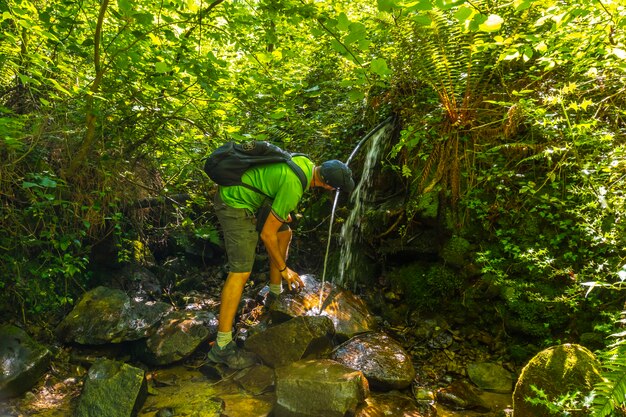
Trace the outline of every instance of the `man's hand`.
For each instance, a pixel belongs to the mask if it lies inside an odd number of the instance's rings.
[[[298,273],[294,271],[287,267],[281,274],[282,278],[287,282],[287,291],[290,292],[294,291],[295,292],[300,292],[304,288],[304,284],[300,277]]]

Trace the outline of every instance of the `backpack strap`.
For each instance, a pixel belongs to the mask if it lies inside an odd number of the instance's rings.
[[[303,191],[307,189],[306,188],[308,184],[306,176],[302,169],[291,159],[290,159],[286,161],[287,164],[298,177],[301,183]],[[298,155],[292,155],[295,156],[300,156]]]
[[[284,161],[298,177],[300,181],[302,186],[303,192],[305,191],[308,184],[306,176],[303,170],[291,159]],[[240,185],[250,190],[260,194],[264,195],[269,198],[272,198],[257,188],[251,185],[242,182],[238,185]],[[305,156],[307,155],[301,154],[294,154],[291,156]]]

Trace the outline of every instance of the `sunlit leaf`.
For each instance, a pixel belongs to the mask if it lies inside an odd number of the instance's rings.
[[[616,47],[612,49],[612,53],[617,57],[620,59],[626,59],[626,51],[620,48],[619,48]]]
[[[479,30],[486,32],[492,32],[497,31],[501,28],[502,24],[505,21],[499,16],[494,14],[490,14],[492,15],[489,15],[486,21],[479,26]]]
[[[434,5],[443,10],[447,10],[465,3],[467,1],[465,0],[435,0]]]
[[[520,11],[526,10],[532,6],[532,0],[514,0],[514,6],[515,10]]]

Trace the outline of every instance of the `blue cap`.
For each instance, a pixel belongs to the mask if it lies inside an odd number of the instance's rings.
[[[320,174],[324,182],[332,187],[341,191],[349,193],[352,192],[355,186],[351,171],[346,164],[338,160],[330,160],[321,164],[320,169]]]

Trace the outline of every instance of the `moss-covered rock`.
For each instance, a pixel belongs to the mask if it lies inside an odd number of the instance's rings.
[[[458,236],[452,236],[444,245],[439,254],[446,263],[446,264],[460,268],[465,266],[468,261],[471,247],[470,242],[463,238]]]
[[[565,344],[546,349],[535,355],[523,369],[517,382],[513,396],[513,402],[515,417],[550,417],[555,416],[542,404],[533,405],[526,398],[538,398],[532,387],[535,387],[545,393],[547,402],[552,404],[564,394],[577,392],[582,396],[587,396],[592,389],[594,384],[600,381],[599,369],[600,365],[593,354],[583,346],[572,344]],[[587,411],[580,410],[571,412],[571,416],[587,416]]]

